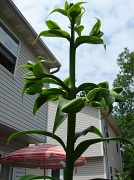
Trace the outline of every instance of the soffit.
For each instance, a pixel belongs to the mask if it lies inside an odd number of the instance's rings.
[[[34,144],[43,142],[41,141],[37,138],[31,135],[24,135],[17,137],[13,139],[13,141],[21,143],[20,142],[23,144],[23,143],[26,144]],[[15,133],[21,131],[13,128],[14,127],[9,127],[9,124],[8,126],[1,123],[0,124],[0,136],[6,139],[8,139],[10,135],[11,135]]]

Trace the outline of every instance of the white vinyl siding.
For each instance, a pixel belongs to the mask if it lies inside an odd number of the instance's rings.
[[[99,130],[100,129],[99,116],[99,110],[97,109],[92,108],[88,106],[81,111],[82,112],[77,113],[77,120],[76,127],[76,131],[81,131],[88,127],[92,125],[96,126]],[[56,111],[56,107],[57,103],[55,102],[51,102],[49,103],[48,104],[48,131],[52,132],[52,131],[54,120],[55,115]],[[83,156],[86,157],[102,156],[102,154],[101,143],[96,143],[98,144],[93,145],[84,152]],[[64,141],[66,144],[66,136],[67,126],[67,122],[66,119],[58,129],[57,128],[56,135],[57,135],[61,137]],[[79,138],[80,139],[76,142],[76,146],[79,143],[84,140],[95,138],[97,138],[97,136],[92,133],[88,133],[85,138],[84,136]],[[54,140],[48,137],[47,138],[47,143],[51,143],[56,144],[58,143]]]
[[[41,175],[43,176],[44,174],[44,169],[36,168],[37,169],[29,168],[27,170],[27,174]]]
[[[105,154],[104,152],[105,158],[105,168],[106,168],[105,170],[108,177],[110,179],[111,174],[110,171],[110,165],[112,169],[112,175],[114,175],[115,174],[114,169],[115,168],[121,171],[119,172],[122,172],[122,162],[121,157],[120,150],[117,152],[116,142],[118,144],[118,148],[120,148],[120,142],[113,141],[109,141],[109,143],[107,142],[103,144],[104,150]],[[108,122],[105,122],[102,118],[102,129],[105,129],[103,128],[106,124],[107,123],[109,135],[109,137],[113,137],[117,136],[113,129],[111,127]]]
[[[26,168],[22,168],[14,167],[13,170],[13,180],[17,180],[21,177],[27,174],[27,169]]]
[[[103,157],[91,157],[93,158],[86,159],[86,163],[87,161],[86,165],[77,167],[74,168],[73,180],[88,180],[94,178],[105,178],[104,175],[103,159]],[[63,180],[63,172],[64,171],[60,170],[60,179]],[[51,175],[50,170],[48,170],[47,172],[46,170],[46,175]]]
[[[102,157],[97,157],[99,158],[95,157],[97,158],[90,158],[85,160],[87,161],[86,165],[80,167],[76,167],[74,170],[74,180],[88,180],[94,178],[104,178],[104,174],[103,159]]]
[[[20,131],[22,130],[41,129],[45,130],[46,129],[47,117],[47,105],[43,105],[39,111],[37,113],[35,117],[34,116],[32,112],[34,101],[36,97],[25,94],[22,102],[22,98],[21,95],[22,89],[24,84],[23,75],[26,71],[23,69],[19,69],[16,73],[16,74],[15,78],[13,78],[6,73],[1,69],[0,68],[0,73],[1,79],[0,77],[1,91],[0,95],[1,101],[1,113],[0,122],[8,126]],[[29,60],[36,60],[36,57],[27,49],[23,43],[21,43],[18,60],[18,66],[23,64],[27,62]],[[45,141],[45,137],[37,136],[40,141]]]

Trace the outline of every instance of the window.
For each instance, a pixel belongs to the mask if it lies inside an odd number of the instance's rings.
[[[1,22],[0,24],[0,64],[10,72],[13,74],[14,74],[14,72],[16,64],[18,53],[19,46],[19,42],[8,30]]]
[[[107,123],[104,127],[104,129],[105,137],[108,138],[109,136],[108,126]],[[107,141],[108,143],[110,142],[108,141]]]
[[[10,166],[9,166],[2,164],[1,166],[0,179],[3,180],[7,180],[9,178],[10,174]]]
[[[53,170],[52,168],[52,172],[51,176],[58,179],[60,178],[60,169],[57,169]]]
[[[112,167],[110,165],[110,179],[113,180],[113,176],[112,173],[113,175],[112,171]]]
[[[119,149],[118,142],[116,142],[116,149],[118,153],[119,151]]]

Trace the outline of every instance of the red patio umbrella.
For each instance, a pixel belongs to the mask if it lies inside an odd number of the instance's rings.
[[[61,146],[48,144],[44,144],[42,145],[35,145],[24,148],[13,152],[0,158],[0,164],[5,164],[9,166],[19,167],[34,168],[49,169],[61,169],[63,168],[60,162],[63,161],[65,161],[66,155],[65,151],[64,150]],[[85,159],[86,158],[80,157],[76,160],[75,165],[76,166],[80,166],[85,165],[86,162]]]

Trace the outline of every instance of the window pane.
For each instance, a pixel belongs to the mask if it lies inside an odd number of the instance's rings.
[[[0,64],[4,67],[10,72],[13,74],[14,74],[14,72],[16,61],[16,57],[8,51],[3,47],[1,45],[0,50]]]
[[[12,36],[11,37],[7,31],[6,33],[6,30],[2,27],[0,27],[0,42],[10,50],[13,54],[17,56],[18,54],[18,50],[19,44]]]
[[[59,180],[60,174],[60,170],[58,169],[54,169],[56,170],[52,170],[52,177],[58,178]]]

